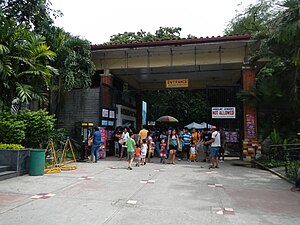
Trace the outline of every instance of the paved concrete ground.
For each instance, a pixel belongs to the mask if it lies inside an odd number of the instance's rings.
[[[246,224],[254,225],[259,224],[300,224],[300,193],[294,193],[289,190],[291,185],[270,172],[243,166],[243,162],[228,160],[221,164],[221,168],[209,171],[207,163],[197,163],[179,162],[175,165],[161,165],[155,158],[153,163],[128,171],[126,161],[117,161],[111,157],[96,163],[77,163],[78,169],[59,173],[41,176],[22,176],[0,182],[0,225],[35,225],[39,224],[48,225],[58,225],[79,224],[83,225],[98,224],[144,224],[170,224],[174,225],[193,224],[235,224],[239,225]],[[56,194],[50,198],[35,199],[31,198],[40,193]],[[87,179],[81,177],[85,176],[92,177]],[[217,183],[222,187],[214,187]]]

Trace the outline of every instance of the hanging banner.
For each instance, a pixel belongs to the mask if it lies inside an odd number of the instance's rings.
[[[235,107],[212,107],[212,118],[227,119],[235,119],[236,117],[236,111]]]
[[[179,88],[188,87],[189,85],[189,80],[187,79],[179,79],[175,80],[166,80],[166,88]]]

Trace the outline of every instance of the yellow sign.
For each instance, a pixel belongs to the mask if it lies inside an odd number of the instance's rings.
[[[166,88],[178,88],[187,87],[189,86],[189,82],[188,79],[179,79],[175,80],[166,80]]]

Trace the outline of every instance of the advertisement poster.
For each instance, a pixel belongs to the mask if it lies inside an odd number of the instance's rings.
[[[246,126],[247,136],[250,137],[255,137],[256,135],[255,119],[255,116],[252,114],[246,114]]]
[[[104,127],[100,127],[101,143],[99,153],[99,157],[101,158],[105,158],[106,156],[106,148],[107,136],[107,132],[105,128]]]
[[[115,119],[115,111],[111,110],[109,112],[109,118],[114,119]]]
[[[238,132],[230,131],[225,131],[225,139],[226,143],[238,143],[239,135],[238,137]]]
[[[102,109],[102,117],[108,118],[109,114],[109,110],[107,109]]]

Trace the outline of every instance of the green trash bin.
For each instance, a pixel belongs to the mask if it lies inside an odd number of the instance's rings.
[[[32,149],[31,151],[30,149],[29,167],[29,175],[32,176],[39,176],[44,175],[45,159],[45,150],[43,149]]]

